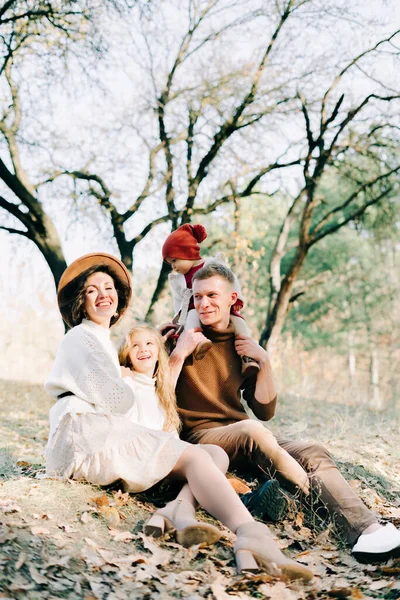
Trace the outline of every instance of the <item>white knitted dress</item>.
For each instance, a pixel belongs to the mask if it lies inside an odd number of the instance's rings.
[[[46,390],[56,398],[67,391],[73,394],[59,399],[50,410],[50,434],[45,454],[47,475],[86,480],[96,485],[107,485],[121,479],[126,491],[137,492],[147,489],[168,475],[189,444],[178,439],[176,432],[162,432],[163,416],[155,391],[155,381],[149,378],[133,375],[128,384],[121,376],[117,353],[110,339],[109,331],[85,319],[81,324],[69,331],[60,344],[54,365],[45,385]],[[154,427],[149,427],[154,416]]]

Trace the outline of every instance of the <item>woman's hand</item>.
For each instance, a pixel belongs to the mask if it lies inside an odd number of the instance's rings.
[[[120,366],[121,372],[121,376],[124,377],[130,376],[132,373],[132,371],[128,368],[124,366]]]

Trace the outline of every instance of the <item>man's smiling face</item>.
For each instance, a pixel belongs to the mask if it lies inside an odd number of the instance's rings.
[[[214,329],[223,330],[227,328],[230,320],[230,307],[235,304],[237,297],[237,293],[233,290],[233,285],[219,275],[215,275],[207,279],[194,279],[193,284],[193,292],[194,304],[200,320],[203,325],[213,327]]]

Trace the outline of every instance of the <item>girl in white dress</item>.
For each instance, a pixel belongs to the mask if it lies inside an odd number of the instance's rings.
[[[62,341],[45,387],[57,400],[50,412],[50,431],[46,454],[47,471],[50,475],[85,480],[96,485],[108,485],[120,479],[128,491],[135,492],[147,489],[167,476],[186,482],[177,498],[155,513],[144,527],[148,535],[160,536],[168,529],[176,530],[177,541],[185,545],[214,543],[219,537],[219,530],[214,526],[196,521],[195,509],[197,502],[238,536],[234,549],[239,570],[253,571],[261,568],[271,573],[308,581],[313,577],[310,570],[285,556],[277,547],[266,525],[254,521],[224,475],[228,465],[228,457],[220,447],[192,445],[180,440],[176,433],[177,422],[173,408],[173,399],[162,394],[154,398],[154,391],[147,396],[154,399],[152,409],[144,408],[146,400],[145,383],[133,379],[142,375],[151,380],[162,356],[159,344],[149,351],[151,340],[144,333],[134,338],[141,341],[129,350],[129,359],[135,372],[131,384],[123,379],[117,353],[110,340],[109,329],[127,308],[131,295],[130,275],[122,262],[108,254],[96,253],[81,257],[67,268],[59,282],[58,299],[61,314],[71,328]],[[152,412],[165,417],[149,423]],[[133,376],[123,367],[123,375]],[[143,338],[147,349],[143,354]],[[195,339],[192,351],[198,345]]]

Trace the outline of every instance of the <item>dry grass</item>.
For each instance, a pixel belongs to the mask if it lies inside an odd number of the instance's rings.
[[[211,549],[184,550],[168,538],[159,544],[146,541],[141,534],[142,526],[153,505],[163,501],[164,489],[129,497],[83,483],[60,481],[40,478],[43,471],[43,453],[47,432],[47,413],[52,401],[40,386],[2,381],[0,385],[1,438],[0,463],[0,598],[69,598],[73,599],[178,598],[227,600],[231,598],[281,598],[285,600],[308,598],[331,598],[332,588],[341,588],[342,597],[396,600],[400,597],[400,589],[394,585],[393,573],[399,573],[400,569],[396,562],[381,568],[360,565],[326,531],[320,535],[307,529],[301,510],[272,528],[282,547],[311,566],[317,575],[314,585],[308,588],[297,585],[287,586],[267,576],[240,579],[235,573],[231,550],[232,536],[226,529],[221,542]],[[398,426],[388,419],[357,408],[306,401],[298,397],[289,397],[281,401],[277,417],[271,425],[275,433],[294,438],[311,438],[324,442],[339,461],[340,467],[367,504],[384,519],[400,524],[400,476],[398,468],[400,447],[393,442],[398,436]]]

